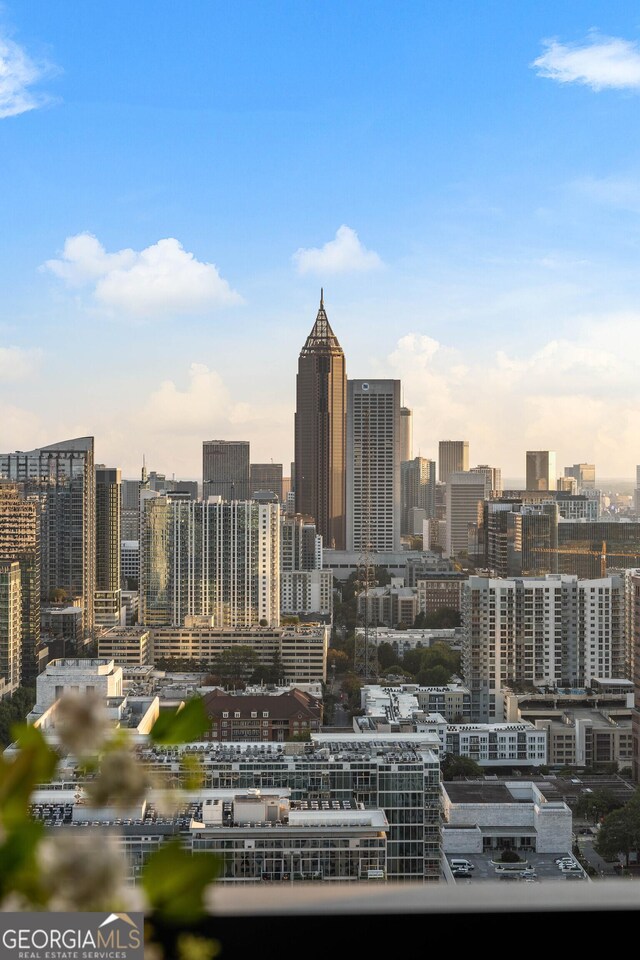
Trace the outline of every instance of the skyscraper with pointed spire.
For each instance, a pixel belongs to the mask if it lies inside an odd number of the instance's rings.
[[[314,325],[300,353],[297,380],[295,426],[295,494],[296,512],[313,517],[327,547],[344,549],[346,538],[345,508],[346,492],[346,409],[347,384],[344,352],[328,321],[321,290],[320,306]]]

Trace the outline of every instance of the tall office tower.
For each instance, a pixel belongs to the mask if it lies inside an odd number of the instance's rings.
[[[323,569],[323,543],[321,535],[317,531],[316,525],[307,518],[296,515],[284,515],[281,520],[280,567],[282,571],[305,570],[309,571]]]
[[[347,403],[346,396],[346,370],[344,353],[329,323],[321,294],[320,305],[316,320],[299,356],[296,390],[294,487],[295,493],[295,512],[313,518],[326,546],[338,549],[345,549],[345,474],[346,470],[345,423]]]
[[[234,441],[214,440],[203,442],[203,496],[205,500],[210,496],[220,496],[226,501],[247,501],[250,497],[250,445],[248,441]]]
[[[407,462],[413,460],[413,437],[412,414],[412,409],[402,406],[400,410],[401,451],[400,456],[402,462]]]
[[[9,563],[16,561],[20,564],[21,584],[21,626],[22,660],[21,668],[22,680],[25,685],[32,685],[38,672],[38,655],[41,631],[40,614],[40,528],[39,507],[36,500],[24,500],[20,485],[0,482],[0,562]]]
[[[484,550],[479,562],[495,573],[497,577],[530,576],[558,572],[558,506],[554,503],[530,504],[492,500],[484,502],[482,539]]]
[[[117,626],[120,622],[121,602],[121,472],[119,468],[109,468],[101,464],[96,466],[96,579],[95,616],[96,624],[107,627]]]
[[[496,579],[472,576],[463,586],[462,614],[463,626],[462,656],[464,680],[471,690],[473,722],[503,720],[503,688],[512,684],[530,684],[554,687],[588,687],[593,678],[623,678],[625,669],[624,586],[622,577],[616,576],[583,581],[574,576],[550,575],[538,578]]]
[[[424,511],[424,519],[435,517],[435,492],[436,482],[435,477],[436,467],[435,461],[424,458],[419,457],[401,464],[401,491],[402,503],[401,530],[402,534],[412,534],[410,519],[410,510],[416,510]]]
[[[640,516],[640,465],[636,465],[636,485],[634,493],[634,501],[635,511],[638,516]]]
[[[492,496],[501,496],[503,491],[501,469],[497,467],[492,467],[488,465],[479,465],[472,468],[470,472],[477,473],[483,473],[486,477],[489,490]]]
[[[121,540],[126,541],[131,541],[138,540],[139,536],[140,504],[140,480],[134,480],[126,479],[121,481]]]
[[[468,472],[469,468],[469,441],[458,441],[446,440],[439,442],[439,447],[438,478],[441,483],[447,483],[452,472]]]
[[[556,454],[552,451],[526,451],[526,491],[551,491],[556,490],[557,475],[556,470]]]
[[[401,506],[400,461],[400,404],[401,384],[400,380],[349,380],[347,414],[347,550],[358,551],[369,548],[373,551],[396,551],[400,549]]]
[[[261,504],[249,501],[225,502],[219,498],[206,501],[175,500],[169,495],[145,499],[141,535],[140,606],[142,623],[146,626],[182,626],[187,616],[211,618],[211,626],[240,628],[256,626],[265,620],[268,626],[279,626],[280,614],[280,513],[278,504]]]
[[[37,496],[40,503],[41,583],[42,599],[50,599],[55,591],[62,590],[69,599],[80,600],[83,611],[83,631],[86,639],[94,635],[95,566],[95,477],[93,437],[83,437],[29,451],[0,455],[0,476],[23,484],[26,496]]]
[[[575,478],[571,476],[565,476],[557,478],[557,491],[568,493],[572,495],[577,495],[577,482]]]
[[[283,464],[267,463],[265,464],[250,464],[250,496],[259,491],[270,491],[274,493],[280,502],[283,498]]]
[[[468,551],[470,543],[469,537],[470,527],[475,527],[476,533],[481,524],[483,504],[490,494],[489,481],[485,472],[475,473],[468,471],[455,471],[449,475],[446,490],[446,554],[452,558]]]
[[[15,562],[0,562],[0,698],[11,694],[21,685],[22,628],[21,579],[20,563]]]
[[[569,467],[564,467],[564,476],[576,479],[578,491],[585,490],[591,490],[595,489],[595,464],[579,463]]]

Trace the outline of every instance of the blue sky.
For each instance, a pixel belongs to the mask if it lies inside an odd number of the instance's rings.
[[[297,354],[315,317],[321,284],[330,320],[345,350],[349,376],[398,376],[415,414],[415,452],[435,457],[438,439],[468,438],[473,463],[496,463],[509,476],[523,475],[525,449],[555,448],[559,465],[595,460],[599,476],[631,477],[640,458],[640,391],[635,362],[640,344],[640,14],[627,2],[332,2],[93,2],[29,1],[0,7],[0,449],[25,449],[72,435],[95,434],[97,458],[136,474],[144,451],[151,468],[199,477],[202,439],[250,439],[254,461],[291,459]]]

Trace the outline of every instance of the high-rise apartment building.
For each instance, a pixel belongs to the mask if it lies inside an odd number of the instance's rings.
[[[470,546],[469,529],[472,524],[477,532],[481,522],[483,502],[490,496],[489,480],[484,472],[477,473],[468,471],[462,472],[451,472],[446,487],[446,554],[452,558],[468,551]]]
[[[400,452],[401,462],[405,462],[413,460],[413,434],[412,409],[402,406],[400,410],[401,451]]]
[[[526,451],[526,491],[551,491],[556,490],[557,479],[556,466],[556,455],[554,451]]]
[[[0,690],[3,696],[12,693],[21,685],[22,637],[21,572],[19,562],[0,562]]]
[[[203,442],[203,495],[205,500],[210,496],[220,496],[226,501],[247,501],[250,497],[250,445],[248,441],[235,441],[213,440]]]
[[[283,465],[270,462],[262,464],[250,464],[250,496],[252,497],[258,491],[270,491],[274,493],[280,502],[283,498]]]
[[[435,461],[420,457],[401,463],[401,501],[402,505],[401,528],[402,534],[409,534],[414,532],[410,520],[412,510],[424,511],[424,519],[435,517],[435,508],[436,466]]]
[[[512,684],[530,684],[553,687],[588,687],[593,678],[624,678],[626,663],[623,578],[616,576],[587,580],[565,575],[549,575],[537,578],[496,579],[472,576],[463,587],[462,611],[463,631],[463,674],[472,696],[472,720],[484,722],[503,719],[503,688]]]
[[[313,618],[327,620],[331,618],[333,605],[333,575],[331,570],[323,570],[323,548],[322,537],[317,532],[315,524],[298,515],[284,515],[281,520],[280,567],[281,597],[281,611],[283,615],[298,615],[308,620]]]
[[[48,600],[58,591],[64,592],[68,599],[80,601],[83,611],[83,628],[85,637],[92,637],[94,628],[95,574],[95,474],[93,437],[83,437],[24,452],[0,454],[0,477],[21,483],[26,496],[38,498],[40,506],[41,586],[42,598]]]
[[[446,440],[439,442],[438,480],[442,483],[447,483],[452,472],[468,472],[469,468],[469,441]]]
[[[38,654],[41,630],[40,617],[40,529],[39,506],[37,500],[24,500],[21,485],[0,482],[0,562],[9,563],[16,561],[20,564],[21,584],[21,628],[22,662],[21,667],[22,681],[26,684],[32,684],[38,671]]]
[[[316,320],[299,356],[296,390],[295,435],[295,462],[293,480],[295,495],[295,512],[314,519],[325,546],[340,549],[345,548],[345,496],[346,446],[345,422],[347,402],[346,393],[346,370],[344,353],[329,323],[321,294],[321,300]]]
[[[205,501],[176,500],[169,495],[145,499],[141,533],[140,570],[140,621],[145,626],[183,626],[186,617],[207,617],[214,627],[246,628],[265,621],[268,626],[278,626],[280,619],[280,521],[278,505],[243,501],[228,502],[212,499]]]
[[[375,552],[400,550],[401,491],[400,446],[400,404],[401,384],[400,380],[349,380],[347,414],[347,550],[358,551],[368,548]]]
[[[595,489],[595,464],[579,463],[572,466],[564,468],[564,476],[568,478],[575,478],[578,490]]]
[[[108,627],[117,626],[120,621],[121,597],[121,472],[119,468],[109,468],[101,464],[96,466],[96,577],[95,618],[98,625]]]

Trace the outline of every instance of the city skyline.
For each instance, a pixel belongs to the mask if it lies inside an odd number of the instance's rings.
[[[285,1],[268,12],[242,2],[230,9],[194,2],[187,11],[158,10],[149,3],[84,8],[70,33],[62,3],[35,1],[28,9],[6,3],[0,13],[0,145],[4,158],[3,221],[11,226],[0,240],[0,392],[2,449],[35,449],[56,437],[94,435],[98,458],[135,477],[143,456],[160,471],[197,478],[202,440],[250,438],[254,462],[292,460],[296,354],[312,320],[320,286],[353,379],[401,379],[404,403],[413,411],[414,454],[434,459],[440,438],[468,436],[473,462],[500,464],[506,477],[524,475],[521,450],[554,449],[560,466],[580,461],[607,465],[606,476],[632,479],[640,400],[633,360],[639,330],[635,243],[640,179],[635,151],[640,61],[637,23],[628,15],[595,1],[562,11],[547,3],[521,5],[515,18],[501,1],[465,19],[466,3],[408,4],[400,19],[391,4],[327,4],[311,13]],[[313,60],[324,63],[320,75],[305,68]]]

